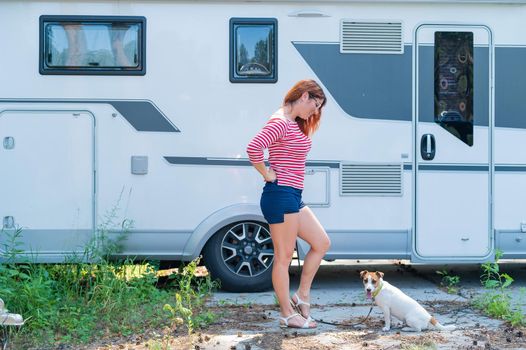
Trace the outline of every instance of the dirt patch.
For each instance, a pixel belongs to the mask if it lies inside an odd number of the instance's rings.
[[[364,316],[356,316],[342,321],[340,326],[331,326],[321,325],[315,330],[280,329],[277,322],[278,310],[275,305],[227,305],[210,307],[209,311],[219,315],[219,321],[190,335],[184,328],[175,329],[149,330],[143,335],[124,338],[102,339],[88,346],[74,348],[89,350],[101,349],[105,350],[122,349],[147,350],[181,349],[198,350],[210,349],[241,350],[277,349],[292,350],[303,349],[307,350],[352,349],[403,349],[407,350],[440,349],[526,349],[526,329],[508,327],[501,323],[499,327],[492,324],[485,324],[479,314],[470,308],[467,302],[455,302],[427,301],[425,306],[439,317],[452,319],[451,313],[473,313],[468,315],[482,321],[470,324],[462,319],[457,323],[458,329],[452,332],[425,331],[420,333],[401,332],[402,323],[393,321],[393,328],[388,332],[382,332],[383,319],[377,315],[373,315],[358,327],[350,327],[362,320]],[[325,305],[323,309],[341,308],[341,305]]]
[[[499,349],[510,348],[514,349],[518,348],[522,349],[526,349],[526,328],[505,327],[501,329],[495,330],[482,329],[479,334],[487,339],[492,348]]]

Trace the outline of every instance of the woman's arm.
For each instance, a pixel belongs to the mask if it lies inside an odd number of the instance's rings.
[[[284,137],[287,131],[287,121],[280,118],[276,118],[270,120],[263,128],[250,142],[247,147],[247,153],[251,162],[256,169],[264,178],[268,182],[272,182],[276,180],[276,175],[274,170],[266,168],[264,161],[264,149],[268,148],[273,143]]]
[[[276,174],[273,169],[269,168],[267,169],[265,165],[266,164],[262,162],[260,163],[253,163],[253,165],[257,171],[261,174],[266,182],[274,182],[276,179]]]

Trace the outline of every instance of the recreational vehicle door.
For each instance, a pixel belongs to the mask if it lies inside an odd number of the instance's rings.
[[[94,232],[94,209],[95,122],[92,112],[60,109],[52,110],[46,105],[43,109],[18,109],[0,110],[0,133],[3,143],[0,153],[0,161],[2,165],[2,180],[0,184],[0,214],[3,219],[3,230],[12,235],[21,228],[17,242],[21,246],[11,247],[22,251],[21,256],[41,262],[63,262],[65,255],[69,257],[82,257],[86,244],[92,240]]]
[[[493,248],[492,231],[492,95],[492,36],[488,27],[476,25],[434,25],[422,24],[415,29],[414,78],[414,139],[414,214],[413,261],[485,261],[492,255]]]

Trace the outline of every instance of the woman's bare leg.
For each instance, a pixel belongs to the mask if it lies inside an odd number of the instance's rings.
[[[274,290],[279,302],[281,317],[289,316],[295,312],[289,302],[289,267],[294,251],[299,226],[299,213],[293,214],[285,214],[285,218],[284,223],[275,224],[271,224],[270,228],[274,249],[274,258],[272,274],[272,279]],[[301,326],[306,322],[303,317],[298,316],[289,320],[289,324],[296,326]]]
[[[310,208],[304,206],[299,213],[299,227],[298,236],[307,242],[311,247],[304,260],[300,282],[300,283],[297,293],[302,300],[308,303],[310,302],[310,291],[313,279],[320,265],[322,259],[330,247],[330,241],[324,229]],[[309,307],[301,304],[300,309],[304,316],[308,316],[310,313]]]

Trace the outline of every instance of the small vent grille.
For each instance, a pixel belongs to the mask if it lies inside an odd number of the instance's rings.
[[[402,22],[360,22],[349,20],[341,20],[341,30],[340,53],[403,53],[402,32]]]
[[[341,172],[340,194],[343,196],[360,195],[393,196],[402,195],[402,164],[341,164],[340,168]]]

